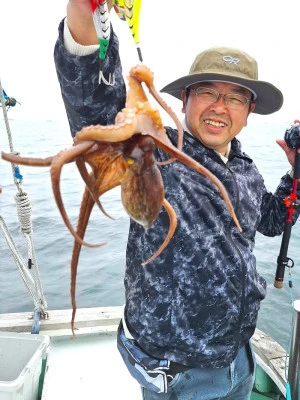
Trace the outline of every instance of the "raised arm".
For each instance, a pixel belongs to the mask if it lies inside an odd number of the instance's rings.
[[[103,76],[114,76],[115,83],[111,86],[104,83],[99,84],[99,74],[100,70],[98,41],[93,21],[90,0],[70,0],[67,6],[67,18],[59,24],[59,36],[55,46],[54,55],[55,64],[63,98],[71,130],[73,137],[82,127],[94,124],[100,124],[104,125],[114,123],[115,116],[125,105],[126,92],[119,55],[119,44],[117,36],[112,31],[109,46],[103,66]],[[112,2],[107,2],[110,10]]]
[[[77,43],[85,46],[90,45],[98,44],[98,39],[94,27],[91,9],[91,4],[90,0],[70,0],[67,5],[67,24],[69,28],[73,38]]]

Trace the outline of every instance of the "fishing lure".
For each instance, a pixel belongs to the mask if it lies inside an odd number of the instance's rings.
[[[117,14],[122,20],[126,20],[130,29],[133,38],[137,48],[138,55],[140,62],[143,62],[142,53],[141,54],[139,35],[139,19],[141,4],[141,0],[113,0],[114,8]]]
[[[99,84],[103,82],[108,85],[114,85],[115,80],[113,76],[109,75],[108,79],[105,78],[103,74],[103,63],[106,56],[110,38],[111,30],[108,6],[106,0],[91,0],[91,4],[93,15],[93,19],[99,42],[99,57],[100,61]],[[115,11],[120,19],[127,22],[131,32],[132,36],[137,47],[138,56],[141,63],[143,60],[139,40],[139,32],[138,34],[140,9],[141,5],[141,0],[113,0],[112,3]]]
[[[102,81],[107,85],[114,85],[115,79],[114,81],[114,76],[109,75],[108,81],[103,74],[103,63],[106,56],[107,51],[111,32],[109,13],[106,0],[91,0],[91,3],[93,15],[93,19],[98,38],[99,44],[99,55],[100,63],[99,82],[100,85]]]

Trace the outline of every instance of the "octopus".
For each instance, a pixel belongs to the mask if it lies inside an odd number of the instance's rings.
[[[175,231],[177,224],[176,214],[171,205],[165,197],[163,181],[159,170],[158,165],[179,161],[192,168],[212,181],[220,192],[238,229],[242,231],[227,192],[222,183],[208,170],[182,151],[183,131],[181,124],[175,114],[158,93],[155,88],[153,74],[147,66],[137,65],[130,70],[128,78],[128,88],[125,108],[118,113],[115,119],[115,124],[109,125],[93,125],[83,128],[75,135],[73,145],[52,157],[44,158],[21,157],[17,155],[2,153],[2,158],[15,164],[34,166],[49,166],[54,197],[63,220],[68,229],[75,239],[71,262],[71,290],[72,314],[71,327],[74,336],[74,325],[76,310],[76,300],[75,296],[77,268],[82,245],[93,247],[101,246],[106,243],[90,244],[83,240],[92,209],[96,203],[103,214],[109,217],[101,203],[100,199],[103,194],[115,187],[121,185],[121,198],[125,210],[131,218],[142,225],[145,229],[149,229],[164,206],[170,218],[170,226],[165,239],[156,253],[143,263],[143,266],[153,261],[168,245]],[[76,231],[70,222],[64,206],[60,189],[60,179],[63,165],[74,161],[86,186],[81,203]],[[150,104],[144,89],[144,85],[158,103],[171,117],[176,125],[178,132],[178,138],[177,147],[172,144],[165,131],[159,111]],[[171,157],[165,162],[156,162],[154,154],[157,145]],[[92,168],[90,173],[87,168],[86,163]]]

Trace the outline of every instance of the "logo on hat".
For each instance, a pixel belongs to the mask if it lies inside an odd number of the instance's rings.
[[[222,60],[228,63],[231,64],[239,65],[238,64],[240,60],[238,58],[234,58],[234,57],[227,55],[229,56],[223,56]]]

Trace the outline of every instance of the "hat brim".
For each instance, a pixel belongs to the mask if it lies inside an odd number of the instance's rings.
[[[195,83],[209,81],[218,81],[231,83],[245,87],[256,94],[254,113],[265,115],[273,113],[279,110],[283,103],[283,96],[280,90],[273,85],[265,81],[251,80],[240,78],[239,77],[214,73],[203,73],[199,74],[193,74],[185,76],[174,81],[167,85],[162,89],[160,91],[171,95],[181,100],[181,92],[187,87]]]

